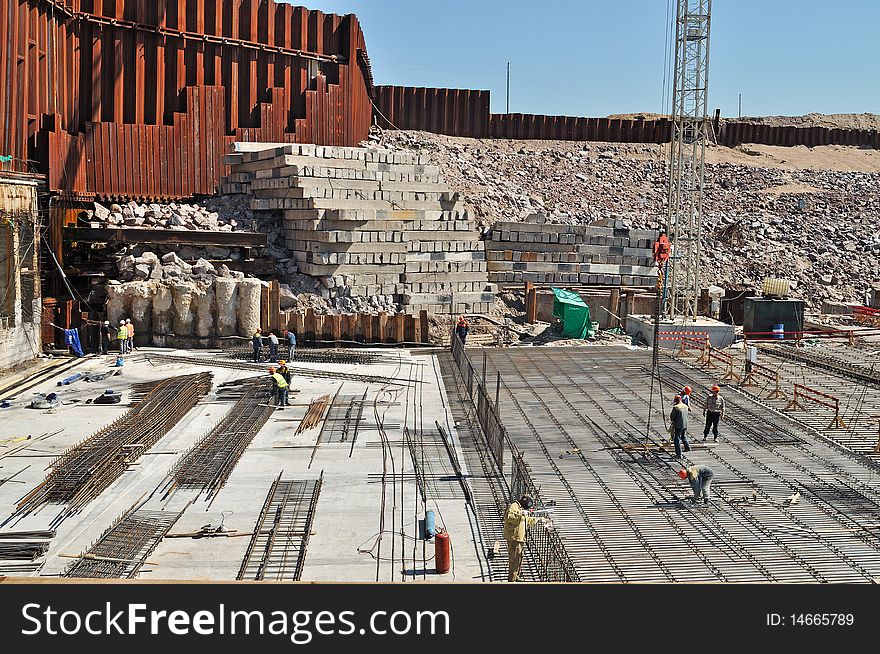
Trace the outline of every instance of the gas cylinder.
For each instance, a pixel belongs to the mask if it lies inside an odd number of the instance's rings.
[[[450,538],[446,531],[441,529],[435,536],[435,566],[437,574],[444,574],[449,572],[451,558],[450,551]]]
[[[435,524],[435,513],[432,509],[426,512],[425,519],[425,535],[426,539],[430,539],[434,537],[437,532]]]

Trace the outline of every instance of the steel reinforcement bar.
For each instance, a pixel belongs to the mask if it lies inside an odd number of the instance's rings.
[[[68,450],[51,464],[52,469],[43,482],[20,501],[15,512],[4,524],[15,517],[25,515],[46,503],[67,504],[66,510],[57,518],[56,522],[76,512],[102,492],[123,473],[126,468],[173,428],[211,389],[212,373],[198,373],[132,386],[131,395],[136,401],[128,412],[89,438]]]
[[[880,368],[868,367],[844,360],[827,353],[819,353],[788,346],[776,346],[760,345],[761,351],[777,357],[801,363],[805,363],[812,367],[824,369],[844,377],[863,383],[880,387]]]
[[[177,463],[170,476],[170,480],[166,487],[166,497],[177,488],[196,489],[207,492],[207,497],[211,498],[221,489],[247,447],[275,410],[269,403],[273,394],[273,387],[268,377],[257,377],[226,385],[236,387],[240,396],[224,418],[207,434]]]
[[[147,559],[183,513],[183,511],[177,512],[143,510],[136,505],[111,525],[92,546],[64,571],[62,577],[73,578],[114,579],[134,579],[142,567],[147,563]]]
[[[486,392],[484,375],[481,382],[471,361],[459,339],[452,338],[451,351],[452,357],[466,385],[467,393],[472,403],[484,437],[498,470],[504,471],[505,448],[513,461],[510,481],[500,475],[508,490],[508,497],[498,498],[497,510],[503,515],[511,499],[525,492],[531,493],[539,507],[543,506],[541,486],[533,481],[528,466],[520,453],[507,434],[498,416],[497,401],[493,403]],[[537,569],[539,580],[546,582],[577,582],[581,579],[562,539],[555,529],[539,527],[527,530],[527,545],[530,561]]]
[[[309,539],[314,522],[316,508],[323,482],[323,471],[318,480],[282,480],[280,473],[268,493],[237,576],[238,580],[300,581],[302,575]]]
[[[195,356],[191,357],[153,353],[146,354],[148,360],[160,363],[181,363],[198,366],[204,366],[214,368],[226,368],[254,372],[266,364],[247,363],[213,358]],[[338,379],[349,381],[358,381],[366,383],[393,384],[403,385],[414,382],[387,378],[379,376],[357,374],[338,371],[318,370],[294,367],[289,367],[291,374],[295,377]]]

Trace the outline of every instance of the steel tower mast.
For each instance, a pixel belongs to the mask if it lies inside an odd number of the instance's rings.
[[[671,119],[672,126],[666,231],[672,244],[672,252],[664,282],[667,287],[665,313],[673,320],[692,321],[696,318],[700,287],[700,240],[703,212],[705,151],[709,138],[709,121],[707,115],[711,0],[677,0],[675,24],[675,49]]]

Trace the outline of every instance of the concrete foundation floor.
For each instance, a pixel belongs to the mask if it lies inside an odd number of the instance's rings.
[[[296,364],[300,367],[379,376],[395,380],[386,384],[294,376],[289,409],[276,410],[250,444],[219,493],[210,498],[182,489],[165,498],[159,493],[175,463],[226,414],[235,400],[218,398],[216,391],[220,383],[266,373],[264,365],[254,365],[252,371],[147,360],[146,353],[157,352],[221,360],[221,353],[143,349],[127,357],[121,374],[93,384],[83,381],[59,388],[55,383],[75,372],[110,370],[116,355],[84,358],[75,368],[22,393],[0,412],[0,521],[11,515],[20,499],[43,481],[53,459],[126,412],[130,384],[209,370],[214,374],[212,392],[83,511],[62,521],[38,575],[57,576],[122,514],[139,501],[150,510],[184,511],[170,533],[192,532],[209,523],[250,535],[272,483],[281,473],[283,479],[316,479],[323,471],[324,483],[317,503],[313,530],[305,557],[302,579],[311,581],[454,582],[482,580],[482,553],[475,543],[476,522],[455,477],[449,478],[450,458],[438,442],[438,422],[457,441],[435,356],[428,351],[376,350],[381,359],[369,365]],[[235,580],[251,537],[164,538],[139,573],[139,578],[178,580]],[[367,396],[354,442],[316,444],[321,427],[294,434],[312,398],[337,394]],[[438,526],[446,527],[452,542],[452,570],[442,575],[435,573],[434,544],[422,537],[426,509],[435,511]],[[40,510],[4,525],[1,532],[46,529],[63,507],[45,504]],[[59,391],[65,404],[53,410],[26,409],[34,392]],[[106,406],[84,403],[109,388],[123,393],[123,404]],[[414,456],[425,476],[426,498],[419,493]],[[32,441],[18,440],[31,434]]]

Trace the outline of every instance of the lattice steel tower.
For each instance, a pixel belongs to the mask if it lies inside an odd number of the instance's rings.
[[[672,254],[664,282],[667,288],[665,313],[674,320],[690,321],[696,319],[700,285],[700,239],[703,211],[705,151],[709,136],[709,121],[707,117],[709,46],[711,0],[677,0],[675,28],[674,86],[672,96],[672,131],[668,193],[667,233],[672,244]]]

